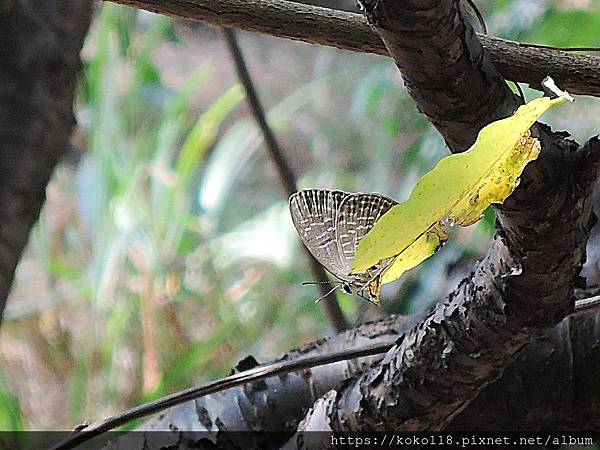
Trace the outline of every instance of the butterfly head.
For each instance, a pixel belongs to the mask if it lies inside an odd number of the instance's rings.
[[[366,278],[361,274],[356,276],[350,281],[344,281],[339,289],[346,294],[354,294],[378,306],[380,303],[380,296],[381,286],[379,274]]]

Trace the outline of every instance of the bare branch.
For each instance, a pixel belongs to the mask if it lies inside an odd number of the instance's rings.
[[[355,349],[348,349],[286,361],[281,361],[263,366],[257,365],[250,369],[233,374],[228,377],[206,383],[200,386],[166,396],[152,402],[138,406],[91,424],[85,424],[77,427],[71,436],[54,446],[49,450],[69,450],[106,432],[135,420],[183,403],[192,399],[263,379],[323,365],[330,364],[355,358],[362,358],[380,354],[388,350],[393,346],[393,342],[385,342],[367,347]]]
[[[206,22],[216,26],[231,27],[353,51],[388,55],[387,50],[380,38],[370,27],[363,15],[340,11],[283,0],[111,0],[118,3],[167,15]],[[600,57],[574,54],[545,48],[528,47],[527,45],[479,34],[478,36],[491,60],[503,77],[509,80],[525,83],[538,90],[545,76],[551,75],[560,86],[573,94],[600,96]]]
[[[455,417],[449,427],[450,430],[536,430],[551,423],[553,429],[566,430],[597,429],[600,424],[600,395],[595,394],[600,388],[595,378],[600,362],[600,347],[595,344],[600,336],[600,308],[586,299],[577,302],[576,311],[524,349],[507,368],[502,378],[485,388],[473,404]],[[310,398],[318,397],[338,387],[343,380],[365,371],[372,364],[380,360],[384,355],[375,355],[355,360],[315,367],[309,372],[290,373],[285,377],[266,378],[204,397],[173,408],[147,422],[137,430],[151,432],[146,439],[139,439],[140,448],[147,442],[152,442],[152,432],[176,430],[214,431],[210,438],[219,443],[220,433],[227,434],[227,430],[246,431],[256,430],[259,425],[262,430],[293,431],[295,423],[311,403]],[[416,323],[417,317],[392,317],[309,345],[285,356],[279,361],[290,361],[298,358],[307,361],[311,355],[325,355],[357,346],[373,347],[373,343],[391,343]],[[267,432],[260,436],[271,438],[269,448],[276,446],[285,435]],[[164,448],[176,445],[180,435],[173,432],[171,438],[161,436]],[[116,440],[106,449],[121,448]],[[248,433],[243,435],[245,439],[256,439]],[[215,423],[222,424],[217,431],[212,427]],[[273,405],[286,405],[286,408],[273,408]],[[252,395],[258,391],[262,392],[261,396]],[[199,434],[199,438],[206,438],[206,434]],[[263,439],[261,447],[267,446]]]

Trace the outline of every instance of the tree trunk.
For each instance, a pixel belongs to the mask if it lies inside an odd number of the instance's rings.
[[[3,55],[0,66],[0,197],[0,321],[4,309],[16,266],[45,199],[45,189],[55,165],[68,146],[70,133],[74,124],[73,107],[77,75],[80,68],[79,54],[91,15],[91,0],[54,0],[42,1],[23,0],[14,2],[2,2],[0,9],[0,41]]]

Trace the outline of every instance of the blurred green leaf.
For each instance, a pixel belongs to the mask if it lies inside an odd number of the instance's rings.
[[[244,98],[245,94],[241,85],[236,85],[231,88],[210,107],[198,120],[190,132],[183,145],[181,153],[175,165],[175,172],[182,187],[186,187],[189,183],[191,175],[196,171],[199,163],[207,150],[209,145],[213,143],[216,137],[219,125]]]
[[[600,35],[597,30],[600,30],[600,10],[597,0],[593,0],[597,3],[597,8],[581,9],[569,9],[561,10],[553,8],[548,11],[535,25],[531,30],[528,36],[529,42],[561,47],[578,46],[600,47]]]
[[[18,398],[13,393],[9,391],[3,379],[4,377],[0,373],[0,431],[20,431],[25,429],[21,410]],[[0,445],[3,445],[3,441],[6,439],[16,438],[17,436],[12,433],[0,433]],[[11,447],[2,447],[6,449]]]

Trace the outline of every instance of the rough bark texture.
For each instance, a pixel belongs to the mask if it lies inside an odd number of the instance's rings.
[[[242,448],[266,448],[281,442],[285,435],[258,433],[252,441],[251,435],[228,436],[227,430],[262,431],[266,429],[291,433],[295,431],[300,420],[317,399],[345,379],[354,377],[364,372],[372,363],[381,359],[383,355],[352,360],[317,367],[301,372],[266,379],[262,381],[201,398],[172,409],[145,424],[139,429],[145,431],[164,431],[173,429],[217,432],[210,437],[216,442],[239,438],[245,439]],[[416,322],[417,317],[396,317],[392,316],[379,322],[363,324],[355,329],[312,344],[284,355],[280,360],[286,360],[371,344],[375,342],[393,342]]]
[[[600,386],[597,382],[597,374],[600,369],[600,307],[573,314],[523,349],[506,369],[500,379],[484,388],[476,399],[449,423],[447,430],[566,430],[598,429],[600,425]],[[223,449],[230,438],[235,443],[236,436],[228,435],[227,430],[275,430],[284,433],[270,433],[244,434],[244,448],[276,448],[295,431],[298,421],[316,399],[337,388],[347,379],[359,375],[381,359],[384,355],[348,363],[338,363],[313,369],[307,372],[274,378],[209,396],[171,409],[149,421],[138,430],[171,432],[171,436],[161,435],[161,445],[153,448],[169,449],[181,442],[182,437],[179,431],[214,431],[210,438],[213,443],[220,442]],[[391,317],[380,322],[365,324],[358,328],[295,351],[281,358],[286,359],[338,350],[354,346],[395,339],[409,328],[416,318]],[[201,443],[208,435],[187,435],[188,445],[200,448],[214,448],[207,442]],[[109,450],[123,448],[122,443],[116,441],[108,445]],[[129,450],[144,448],[144,439],[139,439],[139,445],[127,446]],[[152,434],[145,439],[153,441]]]
[[[339,11],[283,0],[111,0],[125,5],[182,18],[203,21],[217,26],[232,27],[322,45],[332,46],[346,50],[388,55],[387,50],[378,34],[372,30],[362,14]],[[600,57],[580,55],[545,49],[527,47],[518,43],[487,36],[477,35],[497,69],[506,79],[529,84],[538,89],[544,76],[551,75],[560,86],[573,94],[600,96]]]
[[[23,0],[16,2],[3,2],[0,8],[0,46],[3,50],[0,65],[0,200],[0,318],[2,313],[14,274],[14,270],[27,241],[30,229],[36,220],[45,198],[45,188],[56,162],[67,148],[69,135],[74,123],[72,104],[74,97],[76,76],[80,65],[78,56],[87,30],[91,13],[91,1],[50,0],[44,2]]]
[[[441,133],[452,151],[466,150],[474,141],[479,130],[492,121],[508,116],[514,111],[520,102],[508,87],[493,65],[472,27],[464,18],[459,2],[448,1],[408,2],[401,7],[391,2],[376,2],[375,8],[370,10],[369,17],[401,71],[404,83],[418,107]]]
[[[517,430],[527,431],[554,430],[575,431],[600,429],[600,384],[596,378],[600,370],[600,309],[572,314],[543,336],[524,349],[506,369],[502,378],[484,389],[476,400],[450,423],[446,430]]]

